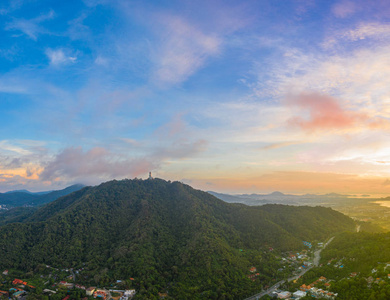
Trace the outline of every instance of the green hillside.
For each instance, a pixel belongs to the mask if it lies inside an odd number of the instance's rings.
[[[168,291],[171,297],[181,299],[233,299],[245,297],[260,287],[247,278],[249,268],[254,265],[258,269],[260,282],[269,282],[276,276],[275,271],[279,266],[274,254],[268,251],[269,246],[281,251],[302,249],[302,240],[322,240],[338,232],[355,229],[353,221],[340,213],[327,208],[292,207],[279,205],[269,205],[257,207],[226,203],[205,192],[199,191],[181,183],[155,179],[150,180],[127,180],[106,182],[96,187],[88,187],[54,201],[39,209],[21,223],[8,224],[0,227],[0,267],[21,269],[25,271],[34,270],[38,264],[46,264],[58,267],[83,267],[91,274],[85,280],[102,285],[117,279],[134,278],[133,285],[138,291],[138,297],[153,299],[160,292]]]

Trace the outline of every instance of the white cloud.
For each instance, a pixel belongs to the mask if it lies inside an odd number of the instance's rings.
[[[72,56],[66,55],[63,49],[57,49],[55,50],[48,48],[45,52],[50,61],[50,65],[57,66],[69,63],[74,63],[77,59],[77,57],[76,56]]]

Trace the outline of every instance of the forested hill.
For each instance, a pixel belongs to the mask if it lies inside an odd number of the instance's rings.
[[[329,208],[317,207],[294,207],[279,205],[268,205],[257,207],[226,203],[205,192],[200,191],[178,182],[173,183],[158,179],[142,180],[109,181],[96,187],[87,187],[56,200],[39,209],[22,223],[14,223],[0,227],[0,267],[31,270],[41,263],[62,267],[85,267],[95,274],[94,281],[100,285],[115,279],[134,278],[140,295],[150,297],[168,289],[170,294],[184,300],[199,295],[206,299],[218,298],[222,295],[240,297],[250,292],[252,283],[246,276],[249,266],[256,265],[264,277],[273,276],[268,268],[272,262],[267,260],[264,250],[270,247],[282,250],[293,250],[302,248],[302,240],[321,241],[337,232],[355,229],[351,219]]]

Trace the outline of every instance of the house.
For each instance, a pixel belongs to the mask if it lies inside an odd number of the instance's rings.
[[[25,292],[23,291],[18,291],[14,293],[13,296],[13,297],[18,298],[22,296]]]
[[[66,297],[61,300],[68,300],[70,297],[70,295],[67,295]]]
[[[94,291],[96,288],[97,287],[88,287],[90,288],[86,289],[86,295],[88,296],[92,296]]]
[[[0,290],[0,294],[8,297],[9,293],[6,291],[4,291]]]
[[[105,300],[107,298],[107,294],[106,291],[100,289],[96,289],[94,293],[93,294],[94,298],[104,299]]]
[[[81,289],[86,290],[86,287],[78,284],[75,284],[75,287]]]
[[[301,292],[302,291],[306,291],[310,289],[309,287],[304,284],[303,283],[300,287]]]
[[[248,270],[253,273],[257,271],[257,269],[253,266]]]
[[[6,270],[1,273],[4,275],[8,275],[8,270]]]
[[[27,282],[25,282],[19,279],[14,279],[14,281],[12,283],[15,285],[19,284],[23,285],[27,285]]]
[[[321,282],[326,281],[326,277],[322,276],[319,278],[319,281],[323,281]]]

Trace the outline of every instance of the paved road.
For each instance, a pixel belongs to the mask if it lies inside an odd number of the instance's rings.
[[[303,270],[298,274],[287,279],[287,281],[292,281],[297,279],[302,276],[309,270],[315,266],[318,266],[319,264],[321,251],[335,238],[333,237],[332,237],[324,244],[323,248],[320,249],[314,252],[314,255],[313,266],[309,267],[308,268]],[[246,300],[255,300],[259,299],[267,294],[271,295],[270,294],[278,289],[279,287],[285,280],[281,280],[268,289],[262,292],[245,299]]]

